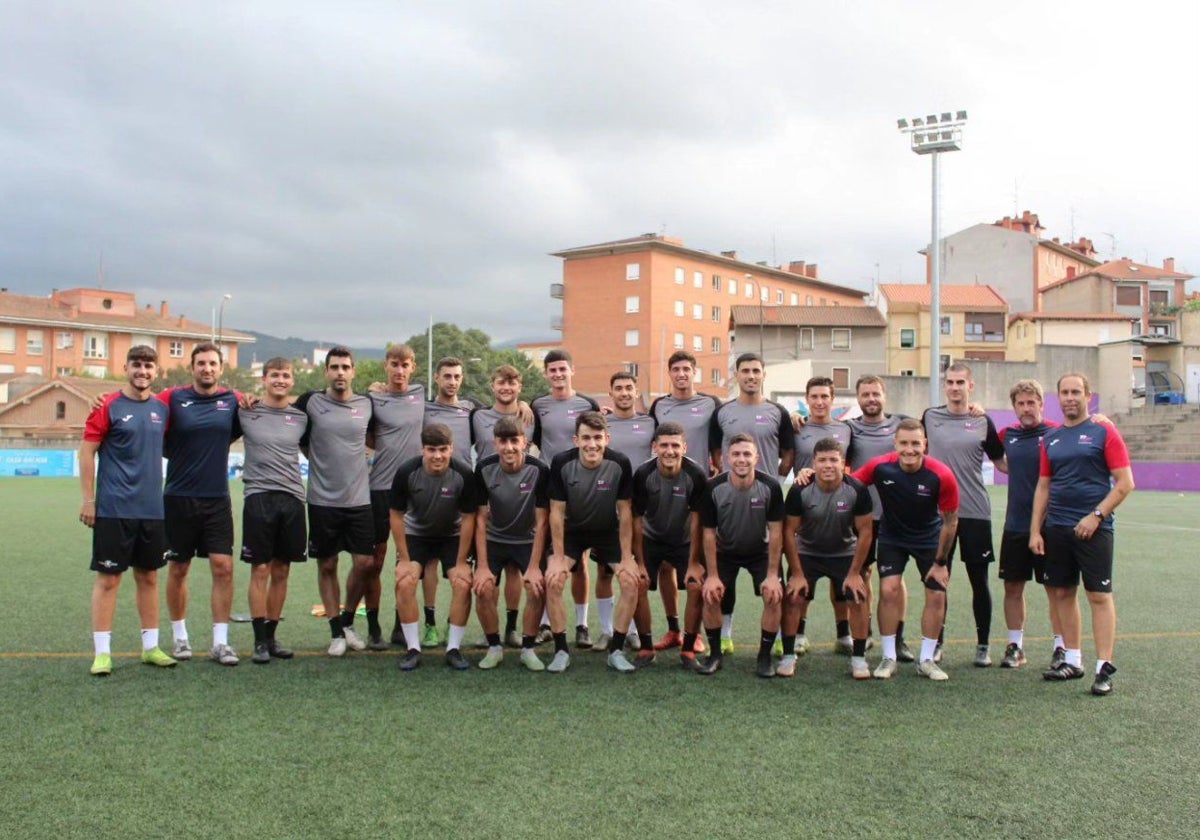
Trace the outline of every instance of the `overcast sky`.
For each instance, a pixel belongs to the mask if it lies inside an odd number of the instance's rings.
[[[562,274],[552,250],[660,231],[706,251],[736,249],[744,260],[817,262],[825,280],[868,289],[877,270],[885,283],[921,280],[930,218],[930,161],[912,154],[895,118],[967,109],[964,151],[943,157],[943,233],[1026,209],[1039,213],[1049,236],[1089,236],[1100,252],[1156,264],[1173,255],[1180,269],[1200,274],[1200,102],[1195,41],[1200,14],[1192,4],[1083,2],[936,3],[668,2],[65,2],[13,0],[0,4],[0,284],[26,295],[96,283],[102,260],[104,284],[206,322],[223,293],[231,293],[224,323],[272,333],[377,345],[422,331],[429,316],[483,329],[497,339],[551,337],[548,286]]]

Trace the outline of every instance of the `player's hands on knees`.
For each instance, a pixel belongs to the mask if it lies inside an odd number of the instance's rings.
[[[566,580],[569,576],[569,573],[565,557],[561,555],[552,555],[548,564],[545,576],[547,586],[565,584]]]
[[[413,584],[419,580],[421,575],[420,566],[407,558],[398,555],[395,576],[397,585]]]
[[[944,589],[948,587],[949,577],[949,567],[935,564],[929,571],[925,579],[930,580],[938,584]]]
[[[1030,534],[1029,547],[1031,553],[1041,556],[1045,554],[1044,545],[1044,541],[1040,532],[1035,532]]]
[[[786,597],[789,602],[794,603],[807,598],[808,592],[808,585],[807,580],[803,574],[794,574],[789,577],[786,588]]]
[[[725,586],[718,577],[709,577],[704,580],[702,590],[704,603],[711,605],[716,605],[720,603],[725,593]]]
[[[693,585],[702,586],[706,575],[706,571],[704,567],[698,564],[689,564],[685,574],[685,586],[690,587]]]
[[[760,592],[765,605],[773,605],[781,603],[783,595],[783,589],[778,575],[768,575],[761,586]],[[808,587],[805,583],[805,591]]]
[[[649,591],[650,579],[646,566],[642,563],[637,563],[636,567],[638,588],[640,593],[645,593]]]
[[[530,595],[539,596],[544,592],[545,581],[541,570],[531,563],[529,567],[523,576],[523,585],[525,589]]]
[[[469,565],[465,563],[456,563],[456,565],[450,569],[447,577],[452,585],[458,583],[470,588],[472,580],[472,571]]]
[[[862,603],[867,597],[865,584],[860,574],[847,575],[844,584],[844,591],[852,597],[855,603]]]
[[[79,518],[82,523],[89,528],[93,528],[95,523],[95,502],[93,500],[83,502],[81,506]]]
[[[481,568],[476,571],[472,580],[472,588],[475,595],[481,598],[488,598],[495,592],[497,584],[497,580],[490,570],[486,568]]]

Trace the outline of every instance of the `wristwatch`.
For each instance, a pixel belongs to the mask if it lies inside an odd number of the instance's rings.
[[[1102,512],[1100,508],[1097,508],[1091,513],[1102,521],[1105,517],[1104,513]]]

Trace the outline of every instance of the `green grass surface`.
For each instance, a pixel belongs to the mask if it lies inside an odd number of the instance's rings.
[[[709,680],[685,673],[667,656],[658,667],[629,676],[608,672],[600,654],[580,653],[565,676],[525,673],[512,652],[497,672],[450,672],[435,653],[412,675],[396,671],[397,654],[352,654],[340,662],[323,657],[328,625],[307,613],[317,600],[314,565],[297,566],[279,637],[302,654],[290,662],[223,668],[202,658],[163,672],[142,666],[131,655],[138,647],[132,581],[123,583],[114,635],[117,667],[108,679],[90,678],[88,532],[77,522],[78,488],[70,479],[0,479],[4,527],[4,605],[0,626],[0,724],[9,758],[0,765],[0,808],[6,837],[796,837],[1194,837],[1198,820],[1193,786],[1200,775],[1198,709],[1196,541],[1200,536],[1196,495],[1137,493],[1119,511],[1116,579],[1119,619],[1117,692],[1104,700],[1087,694],[1090,679],[1063,685],[1044,683],[1038,673],[1050,654],[1044,595],[1030,589],[1029,667],[1018,672],[971,668],[973,633],[965,574],[952,583],[946,684],[918,680],[909,665],[891,682],[853,683],[846,659],[832,654],[833,619],[827,600],[813,602],[808,632],[816,647],[791,680],[758,681],[752,674],[758,607],[747,586],[740,594],[733,665]],[[209,643],[208,572],[200,560],[193,571],[190,630],[198,651]],[[1004,645],[1000,587],[995,581],[994,657]],[[252,645],[249,625],[236,624],[230,641],[246,655]],[[245,611],[246,567],[237,564],[235,611]],[[170,638],[165,607],[160,628]]]

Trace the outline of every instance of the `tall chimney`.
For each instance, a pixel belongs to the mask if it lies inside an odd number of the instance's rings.
[[[1175,272],[1175,261],[1173,257],[1163,258],[1163,267],[1165,271],[1171,272]]]
[[[160,313],[161,317],[165,318],[169,317],[169,306],[167,300],[162,300],[160,303]]]

